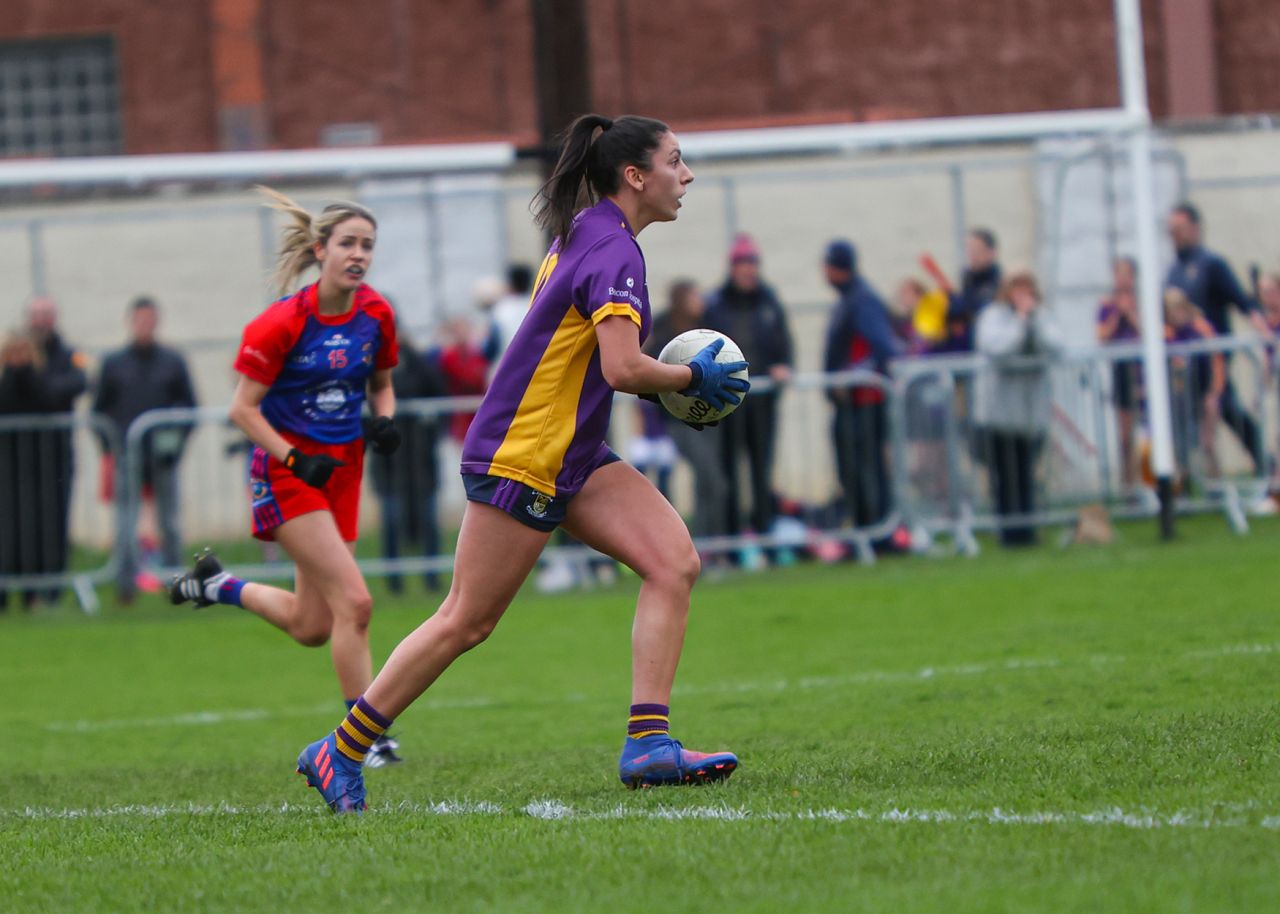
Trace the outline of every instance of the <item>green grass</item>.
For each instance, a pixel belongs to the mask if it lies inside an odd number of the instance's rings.
[[[257,620],[227,609],[192,613],[145,602],[89,620],[69,611],[0,617],[0,718],[8,767],[0,782],[0,905],[4,911],[92,910],[529,911],[1262,911],[1280,908],[1280,623],[1273,586],[1280,522],[1260,523],[1249,537],[1234,538],[1218,518],[1183,523],[1178,543],[1156,544],[1149,526],[1128,528],[1116,547],[985,554],[975,560],[891,560],[874,567],[803,567],[700,584],[673,708],[675,732],[697,748],[733,747],[742,769],[724,786],[628,793],[613,776],[628,697],[628,635],[635,583],[565,596],[522,595],[489,643],[465,657],[397,725],[407,764],[370,773],[371,812],[363,817],[331,817],[291,771],[296,750],[341,718],[326,652],[299,648]],[[382,657],[433,605],[423,594],[396,600],[375,589],[374,657]]]

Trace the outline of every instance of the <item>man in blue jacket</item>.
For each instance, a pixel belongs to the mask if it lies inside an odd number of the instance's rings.
[[[1258,303],[1244,291],[1225,259],[1205,248],[1202,243],[1203,226],[1200,213],[1192,203],[1183,202],[1175,206],[1168,219],[1168,230],[1177,255],[1167,275],[1166,285],[1178,288],[1201,310],[1220,336],[1231,335],[1229,312],[1235,306],[1259,334],[1269,341],[1274,338],[1261,313]],[[1220,416],[1252,456],[1257,471],[1264,471],[1263,443],[1260,427],[1239,401],[1230,376],[1219,398]]]
[[[890,486],[885,449],[887,442],[887,414],[884,395],[879,388],[867,385],[832,388],[829,393],[835,408],[833,435],[838,474],[851,520],[859,528],[879,523],[890,510]],[[840,238],[827,244],[823,263],[826,279],[840,295],[832,310],[826,337],[824,369],[829,372],[863,369],[886,375],[888,362],[901,349],[893,334],[887,306],[873,288],[858,273],[856,251],[851,242]]]
[[[739,345],[755,376],[766,375],[778,385],[790,379],[793,361],[792,342],[784,309],[773,289],[761,280],[759,248],[748,234],[737,235],[730,250],[729,276],[723,285],[706,297],[705,326],[727,335]],[[721,422],[720,434],[721,454],[729,495],[724,528],[733,535],[743,532],[743,513],[738,502],[738,463],[744,453],[749,463],[751,500],[750,524],[755,533],[769,534],[776,514],[771,483],[777,427],[778,387],[751,394],[733,414]]]

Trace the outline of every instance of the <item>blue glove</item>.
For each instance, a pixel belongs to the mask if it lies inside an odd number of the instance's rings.
[[[751,386],[747,380],[730,376],[735,372],[747,369],[749,364],[744,361],[721,363],[716,361],[716,356],[724,346],[724,339],[717,339],[698,352],[688,364],[692,374],[692,381],[689,387],[679,392],[683,395],[703,400],[718,411],[729,405],[739,405],[742,399],[732,391],[745,394]]]

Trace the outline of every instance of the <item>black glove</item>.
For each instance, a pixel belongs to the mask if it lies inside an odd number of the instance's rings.
[[[306,484],[315,488],[322,488],[328,481],[334,469],[346,464],[326,454],[309,455],[293,447],[288,454],[284,462],[285,467]]]
[[[395,452],[401,444],[401,433],[390,416],[378,416],[373,420],[366,435],[366,439],[370,442],[377,453],[389,455]]]

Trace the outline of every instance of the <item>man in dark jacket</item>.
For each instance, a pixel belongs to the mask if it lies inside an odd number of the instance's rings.
[[[833,438],[839,478],[851,520],[856,527],[871,526],[881,521],[890,509],[890,487],[885,449],[887,441],[887,415],[884,395],[878,387],[865,385],[831,389],[830,394],[835,408]],[[856,250],[848,240],[838,239],[827,245],[823,265],[826,279],[840,295],[832,310],[826,338],[824,368],[828,372],[864,369],[884,374],[889,360],[900,352],[885,303],[858,272]]]
[[[62,418],[68,422],[61,427],[0,432],[0,525],[0,573],[59,574],[67,569],[70,499],[74,468],[74,454],[69,417],[76,398],[86,389],[85,357],[65,344],[57,330],[57,306],[50,297],[37,297],[29,303],[27,332],[6,347],[6,360],[0,380],[0,413]],[[29,606],[42,597],[55,602],[61,588],[53,588],[42,594],[27,592],[23,599]]]
[[[754,377],[766,375],[777,384],[784,384],[791,376],[793,360],[792,342],[784,309],[773,289],[761,280],[759,248],[749,235],[738,234],[730,250],[729,276],[722,286],[708,295],[704,325],[729,336],[739,345]],[[748,396],[739,408],[720,423],[721,456],[728,488],[726,528],[732,535],[743,532],[743,513],[737,499],[739,459],[745,454],[750,466],[751,526],[759,534],[768,534],[776,514],[771,487],[777,424],[778,387]]]
[[[973,331],[979,312],[997,296],[1003,274],[997,259],[997,242],[995,234],[987,228],[972,228],[966,236],[966,266],[959,291],[950,293],[947,320],[947,339],[945,348],[949,351],[972,351],[974,347]]]
[[[109,354],[104,360],[93,407],[94,411],[103,414],[116,428],[122,443],[134,420],[148,411],[197,405],[185,358],[176,350],[157,343],[158,307],[154,300],[146,296],[137,298],[129,307],[130,342],[122,349]],[[141,472],[143,501],[153,504],[164,565],[180,564],[182,543],[179,522],[177,468],[190,428],[189,424],[156,426],[141,441],[140,467],[124,466],[123,454],[109,454],[116,463],[116,478],[122,483],[129,479],[124,473]],[[133,541],[136,531],[125,528],[117,544],[122,557],[117,596],[124,602],[131,600],[136,591],[140,557]],[[142,542],[143,553],[154,550],[155,544],[147,535]]]
[[[1190,301],[1202,311],[1219,336],[1231,335],[1229,310],[1235,307],[1265,339],[1271,340],[1273,335],[1261,313],[1258,303],[1244,291],[1225,259],[1202,245],[1202,220],[1198,208],[1184,201],[1175,207],[1168,218],[1168,231],[1175,248],[1176,258],[1169,271],[1165,284],[1182,290]],[[1220,416],[1249,452],[1258,471],[1264,471],[1262,434],[1258,424],[1241,404],[1228,372],[1228,379],[1219,399]]]

